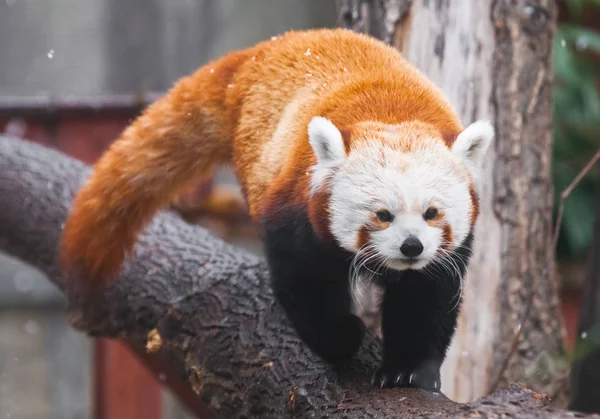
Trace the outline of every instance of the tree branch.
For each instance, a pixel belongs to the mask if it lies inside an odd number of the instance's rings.
[[[122,338],[138,348],[147,348],[172,365],[200,397],[215,417],[385,417],[422,416],[467,417],[482,414],[520,414],[524,417],[568,417],[567,411],[551,409],[548,399],[516,385],[468,404],[457,404],[442,395],[411,389],[375,389],[370,386],[370,375],[378,363],[380,345],[368,336],[356,360],[344,371],[334,371],[316,358],[297,338],[271,293],[264,261],[226,243],[204,229],[188,225],[173,213],[165,212],[158,215],[141,237],[134,254],[125,265],[120,279],[91,306],[85,305],[69,287],[56,262],[57,243],[72,199],[91,168],[60,153],[30,142],[0,136],[0,249],[38,267],[68,295],[68,321],[74,327],[91,335]]]

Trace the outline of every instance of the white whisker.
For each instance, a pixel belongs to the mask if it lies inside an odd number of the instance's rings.
[[[436,257],[436,262],[445,268],[451,275],[454,281],[458,280],[459,281],[457,293],[453,297],[451,301],[455,301],[454,305],[449,311],[455,310],[461,302],[463,294],[463,275],[461,274],[461,270],[457,263],[456,258],[465,265],[466,260],[462,258],[464,257],[457,253],[451,253],[445,249],[444,250],[441,246],[438,250],[441,255]]]
[[[362,308],[362,302],[364,298],[363,291],[368,284],[377,273],[366,266],[366,264],[379,258],[373,245],[368,244],[361,248],[355,255],[350,266],[349,273],[350,288],[352,300],[356,304]],[[369,272],[373,275],[364,275],[364,270]]]

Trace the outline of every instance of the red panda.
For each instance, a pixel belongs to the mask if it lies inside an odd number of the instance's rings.
[[[455,110],[439,89],[390,46],[368,36],[344,29],[291,31],[243,50],[231,52],[179,80],[164,96],[146,108],[98,160],[91,175],[74,200],[60,243],[60,257],[64,269],[73,273],[89,292],[100,290],[116,277],[127,254],[133,250],[136,238],[156,212],[167,206],[182,186],[211,172],[216,166],[232,163],[252,216],[263,236],[274,294],[301,339],[325,361],[337,365],[348,361],[360,346],[365,328],[356,311],[362,291],[379,292],[384,353],[383,362],[372,378],[377,386],[414,386],[436,391],[441,387],[439,370],[454,332],[461,296],[462,278],[471,254],[474,224],[478,215],[478,172],[494,133],[487,121],[476,121],[464,129]]]

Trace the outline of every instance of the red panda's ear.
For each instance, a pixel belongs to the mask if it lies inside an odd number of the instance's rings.
[[[474,122],[464,129],[456,138],[452,146],[452,150],[461,160],[465,162],[476,178],[482,162],[494,137],[494,129],[491,123],[487,121],[480,120]]]
[[[329,167],[333,167],[342,163],[346,157],[346,151],[343,137],[341,131],[329,120],[319,116],[313,117],[308,126],[308,133],[309,141],[316,156],[318,165]]]

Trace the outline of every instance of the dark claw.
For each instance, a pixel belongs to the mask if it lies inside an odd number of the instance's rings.
[[[434,392],[440,392],[441,382],[439,372],[429,368],[418,368],[414,370],[404,370],[400,368],[395,368],[383,366],[374,373],[372,380],[372,385],[382,388],[387,387],[391,388],[396,387],[408,387],[419,388]]]
[[[412,387],[421,388],[429,391],[436,392],[440,392],[441,381],[439,375],[430,371],[419,370],[411,374],[409,384]]]
[[[380,367],[373,376],[372,381],[372,385],[382,388],[386,387],[390,388],[397,387],[405,387],[407,383],[406,382],[406,375],[403,371],[391,369],[388,369],[384,367]]]
[[[378,370],[373,376],[371,381],[371,385],[376,387],[383,388],[387,382],[387,377],[385,373],[385,372],[380,373]]]

